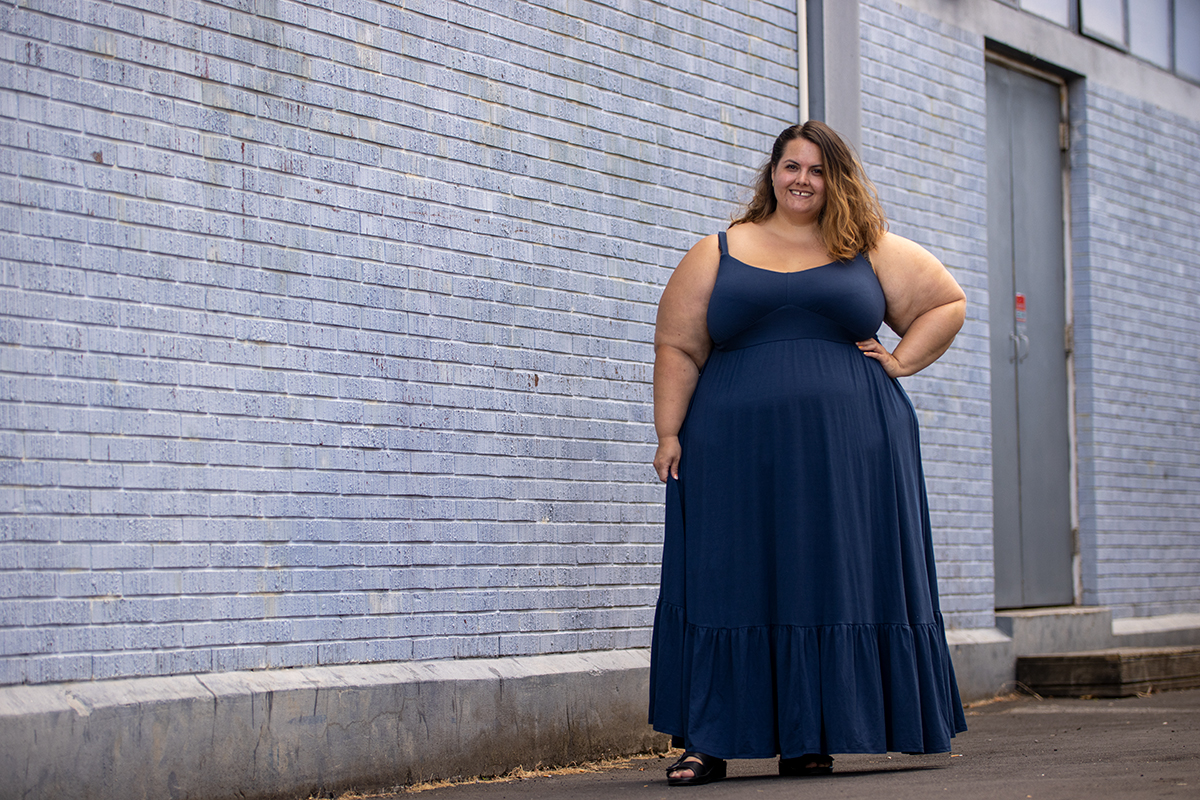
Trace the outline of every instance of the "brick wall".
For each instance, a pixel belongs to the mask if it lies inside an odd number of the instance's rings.
[[[925,372],[903,381],[918,414],[937,554],[942,607],[949,628],[985,628],[993,625],[993,562],[992,549],[988,297],[987,293],[986,120],[983,40],[890,0],[871,0],[862,4],[863,161],[880,194],[893,231],[919,242],[945,263],[968,295],[968,318],[952,349]]]
[[[1200,373],[1200,305],[1200,204],[1200,120],[1183,118],[1090,82],[1073,92],[1072,190],[1078,447],[1080,468],[1080,520],[1085,603],[1111,606],[1118,617],[1200,611]]]
[[[147,0],[0,7],[0,684],[385,660],[529,654],[646,646],[657,577],[661,490],[651,475],[650,345],[654,308],[671,267],[697,237],[721,228],[777,130],[795,120],[794,4],[788,2],[494,2],[338,3],[336,13],[309,2],[169,4]],[[1129,616],[1200,609],[1196,349],[1198,125],[1096,85],[1079,83],[1073,94],[1072,211],[1080,516],[1085,600]],[[992,625],[983,39],[890,0],[862,3],[863,157],[897,232],[921,242],[948,264],[969,295],[969,318],[953,350],[906,386],[919,413],[947,624],[958,629]]]
[[[1200,611],[1200,431],[1200,351],[1193,334],[1200,326],[1196,297],[1200,294],[1200,206],[1200,122],[1156,109],[1149,86],[1146,99],[1131,98],[1090,80],[1072,83],[1071,260],[1075,344],[1076,435],[1083,603],[1110,606],[1116,616],[1145,616]],[[905,382],[921,419],[944,605],[951,627],[989,627],[992,616],[991,482],[986,240],[985,44],[984,38],[890,0],[867,0],[862,5],[864,160],[877,184],[896,231],[926,245],[950,267],[968,294],[968,320],[954,347],[933,368]]]
[[[651,473],[650,345],[655,304],[671,268],[695,239],[722,226],[774,134],[795,120],[795,6],[782,2],[445,2],[76,2],[0,7],[0,684],[383,660],[507,655],[645,646],[656,589],[662,491]]]

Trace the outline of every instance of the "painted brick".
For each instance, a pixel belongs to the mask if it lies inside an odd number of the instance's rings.
[[[1200,385],[1194,365],[1198,354],[1187,333],[1200,321],[1193,298],[1200,287],[1186,264],[1193,260],[1200,211],[1177,198],[1200,187],[1194,159],[1200,156],[1200,122],[1171,115],[1097,84],[1072,93],[1072,214],[1077,332],[1077,430],[1080,465],[1080,540],[1088,545],[1083,550],[1084,601],[1112,607],[1116,616],[1142,616],[1195,610],[1200,604],[1196,553],[1200,536],[1200,515],[1192,499],[1200,488],[1200,476],[1190,455],[1198,445],[1193,409],[1200,400]],[[1115,192],[1129,195],[1126,203],[1111,202]]]
[[[891,0],[869,0],[861,4],[863,120],[863,162],[878,189],[893,230],[926,246],[949,267],[968,293],[968,318],[955,344],[943,359],[916,377],[903,379],[921,424],[926,474],[938,561],[941,606],[949,628],[990,627],[994,605],[990,586],[991,550],[972,552],[957,545],[968,539],[991,539],[990,407],[988,389],[990,346],[987,331],[986,171],[983,43],[936,19],[918,14]]]
[[[1072,86],[1071,184],[1077,457],[1084,604],[1110,606],[1118,616],[1176,613],[1200,609],[1200,585],[1191,552],[1199,535],[1194,502],[1197,475],[1185,453],[1195,451],[1196,357],[1189,332],[1196,326],[1195,286],[1186,265],[1195,260],[1196,209],[1178,198],[1192,196],[1200,181],[1195,165],[1198,122],[1172,115],[1089,80]],[[969,319],[951,353],[920,377],[906,381],[922,424],[944,606],[949,624],[968,628],[990,623],[989,548],[963,547],[968,541],[990,542],[988,437],[969,434],[987,431],[987,300],[983,81],[984,43],[977,37],[889,0],[862,3],[864,157],[898,230],[922,242],[946,261],[968,293]],[[952,397],[979,398],[974,406],[947,404]]]
[[[0,684],[373,661],[533,654],[648,645],[658,574],[662,489],[653,479],[649,368],[656,300],[674,264],[695,239],[722,226],[776,132],[795,120],[794,9],[778,2],[664,2],[652,20],[610,4],[358,1],[351,10],[300,0],[250,12],[205,0],[166,13],[154,3],[41,5],[0,15],[0,476],[0,642],[30,652],[0,656]],[[1080,308],[1111,323],[1076,334],[1091,377],[1079,389],[1096,422],[1080,435],[1096,466],[1081,472],[1081,536],[1099,545],[1084,570],[1092,596],[1129,614],[1191,607],[1187,575],[1163,567],[1195,531],[1183,501],[1199,476],[1188,458],[1195,355],[1164,348],[1159,331],[1191,332],[1195,314],[1176,291],[1197,219],[1172,198],[1196,195],[1194,135],[1099,87],[1084,99],[1093,141],[1078,213],[1100,233],[1081,242]],[[899,232],[918,238],[949,264],[972,298],[972,314],[954,350],[926,374],[906,382],[922,424],[946,618],[955,627],[990,626],[990,494],[982,42],[888,0],[863,2],[864,157]],[[1175,183],[1135,180],[1103,165],[1115,157],[1146,172],[1168,164]],[[1146,213],[1155,230],[1133,243],[1119,234]],[[1123,260],[1149,264],[1149,284],[1112,267]],[[1111,188],[1132,189],[1136,210],[1105,203]]]

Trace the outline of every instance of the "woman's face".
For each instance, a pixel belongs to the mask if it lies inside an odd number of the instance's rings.
[[[821,152],[818,146],[807,139],[797,138],[788,142],[781,157],[772,174],[772,178],[778,211],[801,216],[814,217],[820,214],[825,202],[825,183]]]

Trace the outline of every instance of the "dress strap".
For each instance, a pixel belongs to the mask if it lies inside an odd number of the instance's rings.
[[[718,234],[720,253],[723,256],[729,256],[726,232],[721,230]]]

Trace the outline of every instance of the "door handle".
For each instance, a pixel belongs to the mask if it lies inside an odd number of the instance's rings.
[[[1023,361],[1028,357],[1029,351],[1029,337],[1023,333],[1010,333],[1010,340],[1013,345],[1013,354],[1009,359],[1010,363],[1015,361],[1019,363]]]

